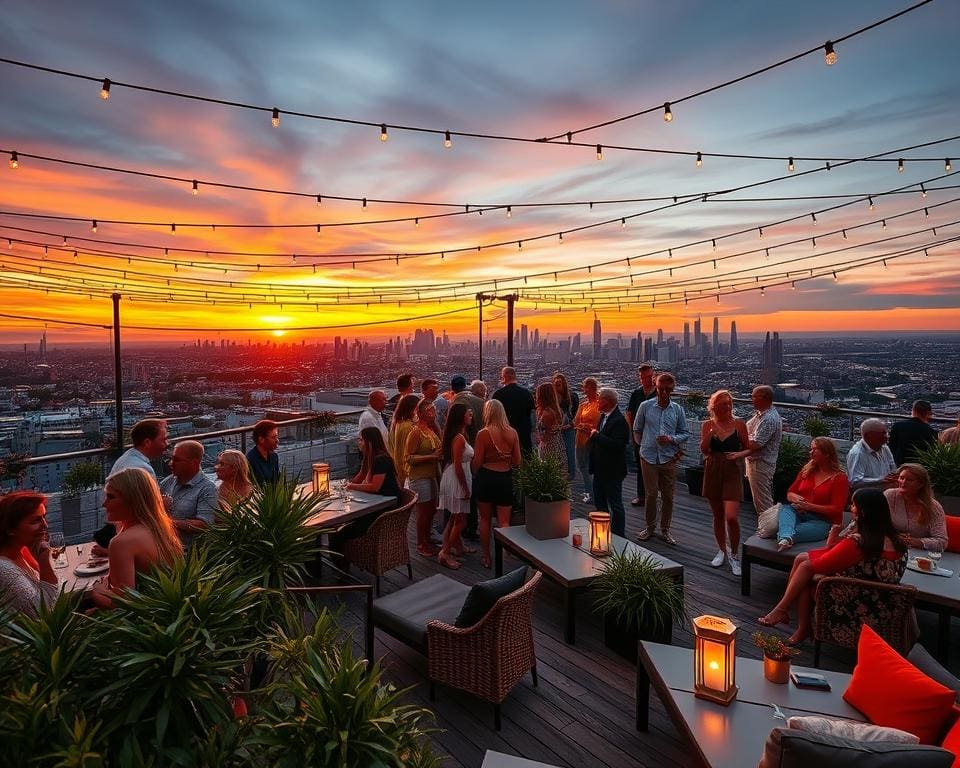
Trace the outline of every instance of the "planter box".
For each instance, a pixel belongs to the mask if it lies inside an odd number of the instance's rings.
[[[701,465],[697,467],[687,467],[685,473],[685,478],[689,494],[698,497],[702,496],[702,490],[704,475],[704,469]]]
[[[78,497],[61,497],[61,514],[62,530],[65,537],[73,537],[78,535],[82,532],[81,511],[81,499]]]
[[[605,614],[604,619],[604,643],[606,647],[631,664],[637,665],[639,640],[643,640],[669,645],[672,641],[672,625],[658,632],[654,632],[647,630],[640,632],[633,628],[626,628],[610,614]]]
[[[526,497],[525,502],[525,525],[527,532],[537,539],[546,539],[563,538],[569,535],[570,515],[570,500],[551,502],[538,502]]]

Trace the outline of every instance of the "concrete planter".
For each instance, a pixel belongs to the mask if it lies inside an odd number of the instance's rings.
[[[563,538],[569,535],[570,513],[570,501],[566,500],[550,502],[538,502],[526,497],[525,502],[525,520],[526,530],[537,539]]]

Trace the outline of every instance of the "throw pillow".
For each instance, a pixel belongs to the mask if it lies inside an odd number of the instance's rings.
[[[810,716],[790,717],[787,721],[788,728],[864,742],[873,741],[883,741],[910,744],[916,744],[920,742],[917,736],[902,730],[849,720]]]
[[[809,768],[814,765],[820,768],[913,768],[951,768],[954,758],[949,751],[936,747],[887,742],[864,742],[784,728],[775,728],[767,738],[759,768]],[[749,765],[745,759],[742,765]]]
[[[920,644],[916,643],[907,656],[907,660],[928,676],[943,685],[953,690],[957,696],[958,702],[960,704],[960,680],[946,669]]]
[[[948,541],[946,549],[952,552],[960,552],[960,517],[946,514],[945,519]]]
[[[923,744],[935,744],[942,733],[951,714],[956,696],[955,692],[930,678],[902,657],[865,623],[862,627],[858,645],[857,662],[843,698],[862,713],[874,724],[896,728],[915,734]]]
[[[953,764],[953,768],[960,768],[960,720],[958,720],[946,735],[941,745],[945,749],[951,752],[955,757]]]
[[[513,592],[518,589],[525,583],[527,568],[523,567],[497,578],[475,584],[468,593],[460,612],[453,625],[459,628],[471,627],[481,620],[495,604],[498,599]]]

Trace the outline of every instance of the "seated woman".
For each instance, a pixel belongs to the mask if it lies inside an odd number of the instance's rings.
[[[159,565],[172,566],[183,557],[183,548],[172,521],[167,513],[155,478],[142,468],[128,468],[111,475],[107,480],[103,505],[106,512],[106,520],[116,526],[118,532],[110,541],[108,549],[109,571],[106,577],[95,584],[88,594],[95,605],[102,608],[113,608],[112,596],[124,589],[135,588],[138,574],[146,572]]]
[[[362,461],[359,473],[345,486],[349,489],[398,498],[400,490],[393,460],[388,452],[381,432],[375,427],[367,427],[361,430],[358,440]],[[379,515],[388,510],[381,510],[356,519],[343,526],[330,536],[330,549],[343,553],[347,541],[364,535]],[[390,509],[396,508],[393,504]]]
[[[841,523],[849,491],[848,478],[840,466],[836,448],[832,440],[826,437],[815,437],[811,442],[808,463],[803,467],[787,493],[787,504],[781,506],[778,533],[778,550],[783,551],[798,542],[813,542],[825,539],[832,525]]]
[[[943,551],[947,544],[947,536],[944,511],[940,503],[933,498],[930,479],[927,470],[919,464],[906,463],[900,466],[898,477],[898,487],[885,490],[884,494],[890,507],[891,517],[894,526],[901,534],[908,547],[920,548],[930,551]]]
[[[759,624],[770,627],[790,621],[790,607],[797,604],[797,629],[788,640],[789,644],[799,644],[810,634],[813,594],[813,579],[815,575],[841,575],[895,584],[900,582],[906,566],[907,547],[892,524],[889,507],[882,490],[877,488],[861,488],[854,493],[852,503],[854,522],[841,535],[839,523],[831,527],[826,548],[799,554],[795,559],[784,595],[768,614],[758,619]]]
[[[46,515],[46,496],[30,491],[15,491],[0,497],[0,606],[36,618],[41,602],[52,605],[59,593],[59,583],[53,568],[50,549],[46,541],[47,528]]]
[[[240,451],[229,449],[221,452],[214,467],[217,477],[221,482],[218,488],[218,497],[221,508],[230,509],[248,498],[254,489],[250,476],[250,467],[245,455]]]

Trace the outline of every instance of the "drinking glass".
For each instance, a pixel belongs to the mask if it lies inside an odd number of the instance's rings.
[[[68,564],[65,554],[66,547],[63,533],[49,533],[49,544],[54,563],[54,568],[66,568]]]
[[[942,557],[942,552],[938,549],[926,549],[926,556],[931,560],[933,564],[933,568],[936,569]]]

